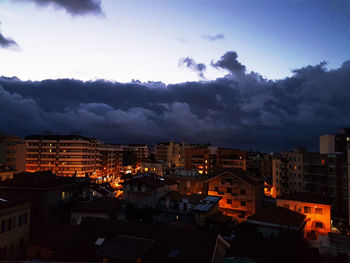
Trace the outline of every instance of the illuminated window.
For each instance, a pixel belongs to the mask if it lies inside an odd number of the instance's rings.
[[[319,228],[323,229],[324,228],[324,224],[321,222],[314,222],[314,224],[313,224],[315,228]]]
[[[148,172],[148,168],[144,168],[145,172]]]

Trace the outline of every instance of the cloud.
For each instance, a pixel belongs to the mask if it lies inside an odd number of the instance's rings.
[[[154,143],[166,140],[184,140],[195,143],[208,142],[221,146],[268,151],[279,151],[298,146],[308,146],[309,150],[317,150],[320,135],[334,133],[340,128],[350,126],[350,94],[349,90],[350,76],[349,62],[345,62],[338,69],[328,70],[325,63],[314,64],[294,70],[291,77],[278,80],[263,79],[258,73],[241,71],[239,79],[230,75],[210,81],[190,82],[166,85],[158,82],[143,82],[122,83],[99,80],[86,82],[70,79],[35,81],[22,81],[15,77],[11,78],[0,77],[0,130],[21,136],[48,131],[59,133],[68,133],[72,131],[81,131],[85,135],[99,138],[107,142],[136,143]]]
[[[236,52],[232,51],[228,51],[216,62],[214,64],[213,60],[211,64],[213,67],[220,68],[227,70],[231,73],[236,75],[240,75],[245,73],[246,69],[247,68],[243,65],[237,60],[238,56]]]
[[[13,39],[5,37],[0,31],[0,48],[13,49],[18,49],[18,44]],[[0,24],[1,26],[1,21]]]
[[[197,72],[198,76],[203,79],[205,78],[204,76],[204,72],[206,69],[206,65],[202,63],[198,63],[198,65],[192,58],[188,57],[184,57],[179,60],[178,64],[181,68],[181,66],[185,66],[185,67],[189,68],[194,71]]]
[[[41,7],[51,6],[51,5],[58,9],[63,9],[68,13],[73,16],[82,16],[90,14],[95,15],[103,15],[103,12],[101,8],[101,1],[99,0],[18,0],[16,1],[23,2],[32,2]]]
[[[213,42],[218,40],[222,40],[226,37],[222,34],[219,34],[215,35],[203,35],[202,38],[208,41],[212,41]]]

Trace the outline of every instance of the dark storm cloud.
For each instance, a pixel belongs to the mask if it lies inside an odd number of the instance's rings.
[[[179,66],[184,66],[191,69],[192,70],[198,73],[198,75],[200,78],[204,78],[204,72],[206,69],[206,65],[202,63],[198,63],[198,65],[192,58],[188,57],[183,57],[185,58],[181,58],[178,63]]]
[[[237,60],[238,56],[236,52],[232,51],[227,51],[216,63],[212,62],[211,64],[213,67],[225,69],[229,71],[230,73],[238,75],[243,74],[245,73],[246,67],[243,65]]]
[[[319,136],[323,134],[335,133],[339,127],[350,126],[350,94],[349,90],[350,76],[350,61],[346,61],[339,69],[327,70],[325,63],[294,70],[292,77],[274,81],[262,78],[259,74],[252,72],[244,74],[237,78],[230,75],[212,81],[190,82],[170,85],[154,82],[142,83],[138,81],[126,84],[101,80],[85,82],[67,79],[36,81],[22,81],[16,78],[0,77],[0,130],[10,133],[21,135],[50,131],[60,133],[68,133],[72,131],[81,131],[84,135],[96,137],[106,141],[123,142],[139,142],[152,143],[169,139],[180,140],[184,139],[190,142],[210,142],[217,145],[237,147],[245,149],[274,150],[289,149],[294,146],[307,146],[312,150],[317,150]]]
[[[23,2],[33,2],[39,6],[48,6],[52,5],[57,8],[62,9],[66,10],[65,11],[73,16],[77,16],[90,14],[97,15],[102,15],[103,13],[101,7],[101,1],[99,0],[18,0],[16,1]]]
[[[0,30],[0,48],[18,48],[18,45],[13,39],[5,37],[1,32]],[[0,24],[1,26],[1,21]]]
[[[225,38],[223,34],[219,34],[215,35],[203,35],[202,38],[208,41],[214,41],[221,40]]]

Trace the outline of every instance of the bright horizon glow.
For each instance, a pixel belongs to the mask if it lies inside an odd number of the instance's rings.
[[[153,81],[160,81],[166,84],[200,80],[195,72],[178,66],[179,59],[183,57],[191,57],[198,63],[207,64],[206,79],[211,80],[224,76],[228,72],[210,67],[211,60],[217,61],[226,51],[233,50],[238,53],[238,60],[247,67],[248,71],[255,71],[270,79],[280,79],[292,75],[291,70],[309,65],[315,65],[324,60],[329,62],[328,69],[338,68],[345,60],[350,59],[350,51],[347,46],[350,41],[350,20],[348,14],[350,4],[340,2],[334,3],[313,0],[307,3],[300,1],[284,1],[280,4],[273,1],[233,1],[221,0],[213,2],[208,0],[196,1],[126,1],[102,0],[102,8],[106,18],[92,15],[73,17],[62,10],[57,10],[51,7],[38,7],[31,3],[20,3],[8,0],[0,2],[1,32],[4,36],[13,38],[20,46],[19,52],[0,48],[0,61],[1,75],[9,77],[16,76],[23,80],[37,80],[67,78],[86,80],[105,79],[123,83],[138,79],[142,82]],[[224,34],[224,39],[209,41],[202,36],[213,35]]]

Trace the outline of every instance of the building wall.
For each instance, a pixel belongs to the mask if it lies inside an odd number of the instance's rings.
[[[13,177],[13,173],[15,172],[11,171],[1,171],[0,169],[0,181],[2,181],[10,179],[14,178]]]
[[[255,213],[256,209],[258,209],[261,205],[262,187],[252,186],[235,177],[228,173],[223,173],[222,175],[215,178],[209,181],[209,188],[208,195],[214,195],[221,196],[222,198],[219,203],[219,207],[226,215],[234,217],[240,221],[244,220],[249,216]]]
[[[155,156],[157,160],[162,161],[169,167],[183,167],[184,165],[184,156],[185,142],[178,143],[172,142],[174,141],[170,141],[166,143],[160,143],[156,145],[155,150]]]
[[[16,174],[17,173],[24,172],[25,170],[26,151],[26,147],[22,139],[16,136],[8,135],[4,134],[0,134],[0,163],[2,163],[13,168]]]
[[[80,177],[96,175],[100,170],[101,166],[100,153],[98,149],[98,142],[94,139],[86,139],[78,137],[74,139],[40,139],[42,138],[34,139],[26,139],[25,141],[27,146],[26,155],[26,171],[30,172],[43,171],[47,170],[51,171],[57,175],[64,176],[75,176]]]
[[[145,208],[147,207],[155,209],[158,206],[160,198],[167,194],[169,191],[178,189],[176,185],[167,185],[163,187],[153,188],[152,188],[144,184],[140,185],[132,184],[127,184],[123,192],[123,199],[127,202],[134,205],[138,208]]]
[[[304,214],[307,218],[307,222],[305,228],[305,232],[309,232],[314,231],[318,234],[324,235],[328,234],[331,230],[331,206],[323,204],[315,203],[302,202],[298,201],[290,200],[277,199],[277,206],[281,206],[300,213]],[[317,227],[316,222],[321,222],[324,226],[323,228]]]
[[[22,204],[6,208],[0,209],[0,260],[7,259],[16,259],[20,254],[24,252],[25,242],[28,240],[30,227],[30,203]]]
[[[282,156],[276,157],[272,160],[272,177],[273,187],[272,194],[274,198],[283,194],[287,194],[295,192],[302,192],[304,189],[303,163],[305,152],[297,148],[290,152],[283,152]]]
[[[147,172],[153,173],[159,176],[163,176],[163,163],[153,162],[142,162],[141,165],[141,173],[149,173]]]

